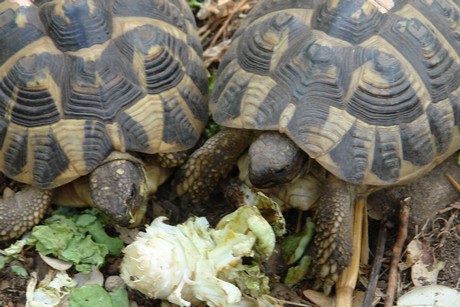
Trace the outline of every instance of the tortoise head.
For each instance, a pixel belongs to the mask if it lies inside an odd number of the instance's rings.
[[[308,155],[303,151],[292,141],[287,136],[274,132],[265,132],[260,135],[251,145],[249,149],[249,164],[248,168],[250,182],[257,188],[268,188],[273,186],[290,182],[300,174],[306,167],[308,159]]]
[[[126,159],[114,159],[104,163],[95,169],[89,176],[90,188],[91,197],[95,207],[101,210],[110,216],[117,225],[124,226],[129,226],[134,227],[139,224],[146,211],[149,193],[148,194],[147,182],[144,168],[142,164],[136,160]]]

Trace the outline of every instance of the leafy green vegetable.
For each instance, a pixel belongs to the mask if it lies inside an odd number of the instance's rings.
[[[221,128],[217,123],[215,123],[210,114],[209,117],[208,123],[204,131],[204,135],[205,139],[209,139],[210,138],[219,132]]]
[[[89,306],[108,307],[113,307],[112,301],[110,296],[104,289],[104,288],[99,285],[88,285],[80,288],[76,288],[72,290],[70,297],[70,307],[85,307]],[[129,306],[128,304],[124,306]]]
[[[196,0],[188,0],[188,4],[190,8],[199,8],[203,7],[203,3],[200,2]]]
[[[125,287],[121,287],[117,288],[111,292],[109,292],[109,294],[111,298],[113,307],[125,307],[129,306],[129,303],[128,292]]]
[[[7,248],[3,250],[0,250],[0,269],[5,268],[6,264],[15,259],[18,259],[20,256],[24,246],[26,245],[26,240],[22,239],[18,240],[11,245]]]
[[[84,273],[90,273],[92,264],[99,268],[102,264],[107,254],[120,255],[124,243],[118,238],[109,237],[105,232],[101,221],[104,221],[104,217],[98,210],[94,209],[86,210],[81,213],[75,210],[71,211],[58,209],[52,216],[45,221],[45,225],[35,226],[27,243],[35,246],[36,250],[45,255],[52,255],[62,260],[69,261],[75,264],[76,269]]]
[[[96,217],[94,215],[84,214],[78,218],[76,223],[78,227],[83,227],[92,237],[95,242],[100,244],[104,244],[108,248],[109,254],[117,256],[121,255],[121,252],[124,246],[122,241],[118,238],[111,237],[104,231],[102,223],[98,222]]]
[[[4,256],[0,256],[0,269],[3,269],[8,261],[8,258]]]
[[[23,266],[19,265],[11,265],[11,271],[17,274],[18,276],[23,277],[27,277],[29,275],[25,268]]]
[[[302,232],[291,235],[285,238],[282,243],[283,247],[283,255],[289,265],[294,263],[300,259],[311,240],[312,240],[314,232],[314,224],[310,218],[306,218],[305,226]]]
[[[309,268],[312,260],[310,256],[303,256],[300,261],[298,265],[293,267],[289,268],[286,276],[284,282],[287,286],[292,286],[296,284],[302,280],[305,276],[306,275]]]
[[[232,280],[238,287],[242,292],[253,297],[259,297],[270,292],[269,282],[269,278],[262,272],[261,272],[259,264],[254,261],[250,264],[246,265],[239,270],[237,275],[230,273],[226,277],[229,279],[236,277]]]

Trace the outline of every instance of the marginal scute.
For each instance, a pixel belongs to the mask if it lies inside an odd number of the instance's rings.
[[[281,118],[281,115],[291,100],[291,96],[288,90],[284,85],[280,84],[276,84],[270,88],[266,88],[267,92],[265,97],[261,97],[261,103],[253,118],[253,122],[254,122],[252,126],[256,129],[263,129],[276,130]]]
[[[375,133],[375,143],[373,161],[371,171],[381,180],[388,183],[395,183],[398,181],[401,170],[401,159],[400,157],[401,147],[399,139],[399,130],[395,127],[386,127],[382,128],[378,127]]]
[[[355,123],[343,136],[339,143],[331,150],[329,154],[331,158],[340,168],[341,177],[345,179],[348,182],[355,184],[362,184],[365,180],[367,170],[369,161],[372,157],[370,157],[370,148],[373,141],[373,136],[375,132],[366,127],[361,126]],[[349,149],[350,146],[352,150]]]
[[[165,93],[167,95],[162,95],[164,107],[163,115],[164,119],[164,126],[162,140],[164,143],[181,148],[187,149],[193,146],[199,138],[199,133],[187,113],[183,103],[180,99],[174,95],[168,95]]]
[[[102,122],[93,120],[86,120],[83,127],[84,131],[84,139],[81,145],[81,150],[83,153],[83,158],[85,162],[86,169],[86,173],[92,170],[97,166],[109,155],[113,148],[105,126]]]
[[[125,146],[127,151],[140,152],[149,152],[149,139],[147,134],[143,126],[126,113],[122,113],[119,119],[120,127],[122,133]]]
[[[449,148],[451,144],[452,138],[452,124],[453,126],[452,110],[449,106],[448,101],[444,101],[429,105],[426,111],[428,119],[431,132],[435,139],[436,151],[439,154],[445,153]]]
[[[236,59],[230,59],[233,61],[228,62],[228,65],[225,65],[225,69],[219,66],[219,78],[215,81],[214,88],[210,101],[211,109],[214,104],[218,103],[220,96],[224,91],[229,82],[233,79],[235,74],[240,68]],[[227,52],[223,59],[230,54]]]
[[[3,142],[4,142],[8,127],[8,123],[4,118],[0,118],[0,148],[4,147],[3,146]],[[1,166],[1,161],[0,164]]]
[[[10,129],[14,131],[7,131],[4,143],[2,147],[3,157],[3,173],[10,178],[13,178],[17,176],[22,172],[28,161],[28,135],[26,129],[16,130]]]
[[[46,188],[52,185],[56,177],[63,173],[69,166],[69,160],[65,153],[62,149],[58,141],[51,131],[46,131],[36,133],[30,132],[30,139],[34,157],[33,176],[33,181],[36,186],[42,188]]]
[[[219,93],[215,92],[214,98],[217,98],[220,93],[220,95],[216,106],[212,106],[217,111],[213,113],[213,117],[216,122],[220,124],[224,124],[231,121],[237,119],[241,115],[240,113],[242,100],[244,96],[245,91],[251,79],[250,75],[241,71],[239,71],[233,74],[232,74],[225,86],[223,91]],[[241,125],[241,122],[238,123]]]
[[[453,122],[454,126],[456,126],[460,133],[460,89],[458,89],[458,90],[452,93],[451,94],[449,98],[449,102],[453,112],[452,117],[453,115]]]
[[[207,99],[209,87],[208,82],[207,73],[203,66],[194,61],[189,61],[191,62],[187,63],[186,69],[186,73],[190,78],[190,79],[195,85],[197,87],[201,94],[201,96],[205,96]],[[203,104],[198,104],[196,105],[203,108],[207,107]]]
[[[433,160],[435,152],[431,139],[431,135],[426,117],[425,115],[410,123],[405,123],[400,125],[400,132],[402,148],[402,159],[408,161],[417,166],[423,166],[429,164]]]
[[[194,81],[193,76],[189,76],[191,77],[186,77],[188,81],[182,82],[177,86],[177,90],[183,100],[186,104],[187,110],[188,108],[195,118],[199,120],[199,121],[206,122],[209,115],[207,110],[206,105],[199,103],[203,99],[203,95],[207,95],[207,92],[203,92],[198,88],[192,85]]]

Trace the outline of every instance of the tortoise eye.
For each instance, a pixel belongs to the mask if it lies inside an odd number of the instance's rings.
[[[133,200],[137,197],[138,193],[137,191],[137,187],[133,184],[131,187],[129,199],[132,200]]]

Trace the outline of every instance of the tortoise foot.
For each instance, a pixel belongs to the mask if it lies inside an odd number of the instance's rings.
[[[51,201],[53,192],[49,190],[41,190],[30,186],[11,196],[0,199],[0,241],[4,241],[19,237],[21,235],[37,224],[43,217]]]

